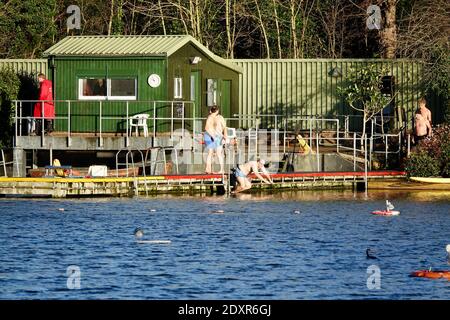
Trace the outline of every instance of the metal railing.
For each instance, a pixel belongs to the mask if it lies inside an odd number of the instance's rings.
[[[369,125],[370,129],[367,135],[363,137],[358,133],[350,131],[349,125],[351,117],[361,117],[352,115],[339,115],[334,118],[326,118],[316,115],[294,115],[286,116],[274,114],[258,114],[242,115],[234,114],[232,118],[226,118],[228,126],[238,127],[245,121],[249,126],[248,130],[241,129],[239,146],[258,154],[259,137],[263,132],[268,133],[261,125],[263,119],[273,124],[271,131],[277,143],[282,139],[283,153],[286,154],[288,141],[300,130],[308,135],[309,145],[315,151],[317,159],[317,168],[320,172],[320,147],[334,147],[337,153],[348,152],[353,153],[353,165],[356,172],[356,157],[367,149],[368,162],[371,167],[373,154],[384,154],[386,163],[390,154],[400,155],[402,144],[402,131],[396,134],[379,133],[379,117],[374,117]],[[195,143],[195,138],[200,125],[206,119],[195,115],[195,103],[191,101],[100,101],[54,100],[53,104],[62,104],[59,108],[65,107],[66,114],[62,116],[55,116],[54,121],[67,122],[66,129],[69,148],[71,144],[71,139],[73,135],[73,117],[84,114],[78,112],[78,108],[86,104],[93,105],[98,104],[98,114],[92,115],[98,118],[98,129],[93,132],[99,138],[99,146],[103,146],[103,138],[106,133],[112,131],[104,130],[108,121],[120,122],[125,125],[120,131],[126,139],[125,147],[129,147],[131,134],[130,130],[130,121],[135,114],[149,113],[148,124],[154,137],[163,132],[169,132],[172,140],[177,133],[175,129],[180,129],[183,139],[186,129],[191,129],[193,133],[190,144]],[[30,135],[30,123],[41,121],[40,132],[42,146],[44,146],[45,132],[45,114],[39,117],[24,116],[24,104],[32,105],[37,102],[42,103],[42,109],[45,113],[44,103],[47,101],[25,100],[16,100],[15,105],[15,142],[19,136]],[[105,103],[122,104],[124,115],[114,115],[104,114]],[[388,143],[393,139],[398,139],[398,148],[391,150]],[[174,149],[185,149],[183,142]],[[384,145],[382,150],[373,147],[377,145]],[[333,134],[328,136],[322,135],[325,131]],[[139,107],[132,108],[131,104],[138,104]],[[188,112],[186,111],[188,106],[192,109]],[[384,119],[390,118],[384,115]],[[367,139],[368,145],[364,144]],[[132,114],[129,110],[134,110]],[[246,147],[246,138],[248,142]]]

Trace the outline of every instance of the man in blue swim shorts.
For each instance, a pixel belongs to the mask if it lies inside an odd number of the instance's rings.
[[[217,155],[220,167],[220,171],[214,173],[219,174],[224,174],[224,165],[223,144],[227,137],[227,133],[225,119],[219,114],[219,110],[218,106],[212,106],[208,117],[206,121],[204,137],[204,141],[207,153],[206,166],[205,173],[209,174],[213,173],[212,166],[212,159],[214,154]]]
[[[265,160],[261,159],[256,160],[258,161],[250,161],[242,165],[240,165],[234,169],[234,174],[239,185],[238,185],[233,193],[237,193],[251,188],[252,184],[248,176],[252,171],[258,179],[265,183],[273,184],[273,180],[270,176],[270,173],[266,170],[264,165],[266,164]],[[263,175],[266,177],[264,179]],[[260,173],[261,170],[262,176]]]

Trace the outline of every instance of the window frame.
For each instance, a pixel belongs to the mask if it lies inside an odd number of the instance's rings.
[[[105,78],[99,77],[78,77],[78,100],[98,101],[113,100],[137,100],[137,77],[126,77],[122,78],[118,77]],[[94,96],[87,96],[83,95],[83,81],[89,79],[102,79],[106,80],[106,96],[100,96],[96,95]],[[135,96],[111,96],[111,80],[134,80],[134,86]]]
[[[183,87],[182,89],[183,84],[182,77],[174,77],[174,99],[182,99],[183,97]]]

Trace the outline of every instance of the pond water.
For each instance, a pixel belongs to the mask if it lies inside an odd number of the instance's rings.
[[[411,271],[422,269],[450,269],[446,256],[445,246],[450,243],[450,192],[371,192],[367,195],[346,191],[305,191],[273,194],[246,194],[238,197],[198,196],[164,196],[131,198],[54,200],[48,199],[0,199],[0,299],[450,299],[450,281],[409,278]],[[384,207],[388,198],[402,214],[396,217],[373,216],[370,212]],[[170,240],[171,244],[137,244],[134,235],[135,227],[144,228],[144,240]],[[378,259],[367,259],[365,251],[370,247]]]

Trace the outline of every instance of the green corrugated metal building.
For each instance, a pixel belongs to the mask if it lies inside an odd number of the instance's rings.
[[[344,81],[350,68],[361,68],[369,64],[384,65],[390,70],[386,77],[392,84],[388,89],[395,97],[390,112],[397,120],[397,128],[401,122],[406,121],[410,129],[412,125],[413,113],[417,107],[417,103],[422,91],[420,85],[422,65],[419,61],[411,60],[355,59],[236,59],[232,61],[243,69],[239,82],[239,113],[244,115],[255,114],[277,114],[290,117],[295,115],[304,117],[318,115],[327,118],[334,118],[343,115],[358,115],[358,113],[343,103],[342,99],[336,94],[336,88]],[[429,106],[432,112],[434,123],[442,122],[442,112],[433,99]],[[362,120],[351,116],[353,128],[360,127]],[[270,122],[266,125],[272,125],[273,118],[262,118],[261,126],[265,126],[264,121]],[[247,125],[250,121],[243,121],[243,127]],[[333,70],[337,70],[337,74],[333,75]],[[301,124],[306,127],[306,122]]]
[[[223,116],[227,117],[238,111],[238,84],[240,67],[215,55],[192,37],[186,35],[174,36],[73,36],[67,37],[44,52],[44,56],[48,57],[50,77],[53,79],[55,100],[77,100],[71,102],[71,132],[99,132],[100,102],[102,117],[112,118],[126,115],[126,101],[129,101],[129,115],[148,113],[153,118],[153,106],[147,101],[194,101],[193,105],[187,105],[184,117],[207,117],[210,104],[217,104],[221,107]],[[110,120],[101,124],[103,132],[123,132],[125,128],[124,120]],[[67,116],[67,103],[58,102],[56,106],[56,116]],[[170,106],[159,104],[158,117],[170,116]],[[67,122],[56,121],[56,130],[66,130]],[[158,122],[158,131],[165,128],[164,123]]]

